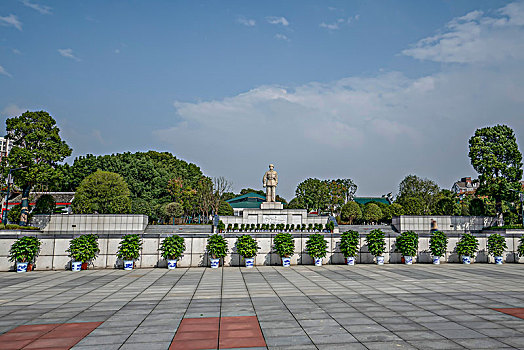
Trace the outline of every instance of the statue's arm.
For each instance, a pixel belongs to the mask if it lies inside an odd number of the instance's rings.
[[[263,177],[263,187],[266,187],[267,177],[267,172],[266,172]]]
[[[278,184],[278,172],[277,174],[276,172],[275,177],[276,184]]]

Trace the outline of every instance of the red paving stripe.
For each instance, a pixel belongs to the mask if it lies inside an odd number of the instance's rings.
[[[189,318],[183,319],[179,327],[171,344],[170,349],[182,350],[189,349],[193,350],[210,349],[226,349],[237,348],[260,347],[265,347],[266,345],[256,316],[232,316],[234,317],[210,318]]]
[[[80,323],[54,324],[27,325],[19,326],[5,333],[0,335],[0,348],[5,350],[16,349],[29,349],[33,350],[40,349],[54,350],[69,349],[98,327],[103,322],[84,322]]]
[[[497,311],[516,317],[523,319],[524,319],[524,308],[493,308],[493,310]]]

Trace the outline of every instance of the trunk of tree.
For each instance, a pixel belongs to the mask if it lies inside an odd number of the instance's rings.
[[[503,226],[504,224],[504,222],[502,210],[502,199],[499,197],[497,197],[496,200],[496,204],[497,222],[497,226]]]
[[[28,225],[29,205],[29,196],[31,187],[30,185],[26,185],[23,189],[22,197],[21,210],[21,215],[19,224],[22,226],[26,226]]]

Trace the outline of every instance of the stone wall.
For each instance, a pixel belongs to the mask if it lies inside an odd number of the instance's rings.
[[[392,219],[392,225],[397,232],[411,231],[424,232],[429,232],[431,229],[431,221],[433,220],[437,221],[438,229],[443,232],[455,232],[459,233],[477,231],[481,231],[485,228],[493,226],[496,221],[496,217],[470,216],[424,216],[403,215],[399,216],[394,216]]]
[[[49,233],[42,231],[0,231],[0,271],[13,270],[13,263],[8,262],[8,254],[11,244],[18,238],[25,235],[36,235],[42,242],[41,252],[36,262],[37,270],[63,270],[69,268],[70,260],[67,256],[66,250],[70,240],[80,234]],[[179,235],[185,238],[186,250],[178,266],[186,267],[209,266],[208,256],[205,252],[206,240],[210,233],[180,233]],[[117,261],[116,253],[122,235],[130,232],[125,231],[119,232],[115,231],[111,233],[99,233],[100,256],[94,261],[94,268],[113,268],[121,266],[121,262]],[[162,240],[170,234],[166,233],[143,234],[143,246],[140,258],[137,262],[137,267],[165,267],[166,263],[160,256],[158,249]],[[273,239],[276,233],[248,233],[255,237],[261,249],[255,260],[255,265],[277,265],[281,263],[280,258],[272,251]],[[333,234],[325,233],[325,237],[328,242],[328,255],[323,261],[327,264],[344,264],[344,258],[339,250],[340,234]],[[310,233],[294,233],[295,241],[295,254],[292,259],[292,264],[312,264],[313,260],[305,251],[305,244]],[[505,232],[508,249],[504,254],[505,262],[515,262],[518,258],[515,253],[518,246],[518,241],[524,231]],[[225,266],[238,266],[243,264],[243,260],[236,253],[234,246],[237,237],[243,233],[225,233],[230,253],[224,260]],[[390,230],[386,234],[387,251],[385,255],[385,263],[400,263],[401,258],[400,254],[394,252],[395,239],[398,234]],[[421,233],[419,241],[419,253],[414,261],[421,263],[431,263],[431,257],[428,251],[429,247],[429,234]],[[449,234],[448,252],[445,257],[445,262],[459,262],[459,258],[454,251],[461,234]],[[373,257],[369,253],[365,244],[365,237],[369,229],[361,233],[360,244],[360,252],[357,258],[357,263],[373,263]],[[490,260],[485,252],[487,236],[494,232],[487,232],[475,235],[479,240],[479,253],[474,261],[484,263]]]

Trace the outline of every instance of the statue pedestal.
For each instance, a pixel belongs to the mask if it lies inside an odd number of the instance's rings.
[[[283,208],[283,204],[280,202],[262,202],[260,208],[260,209],[265,210],[282,210]]]

